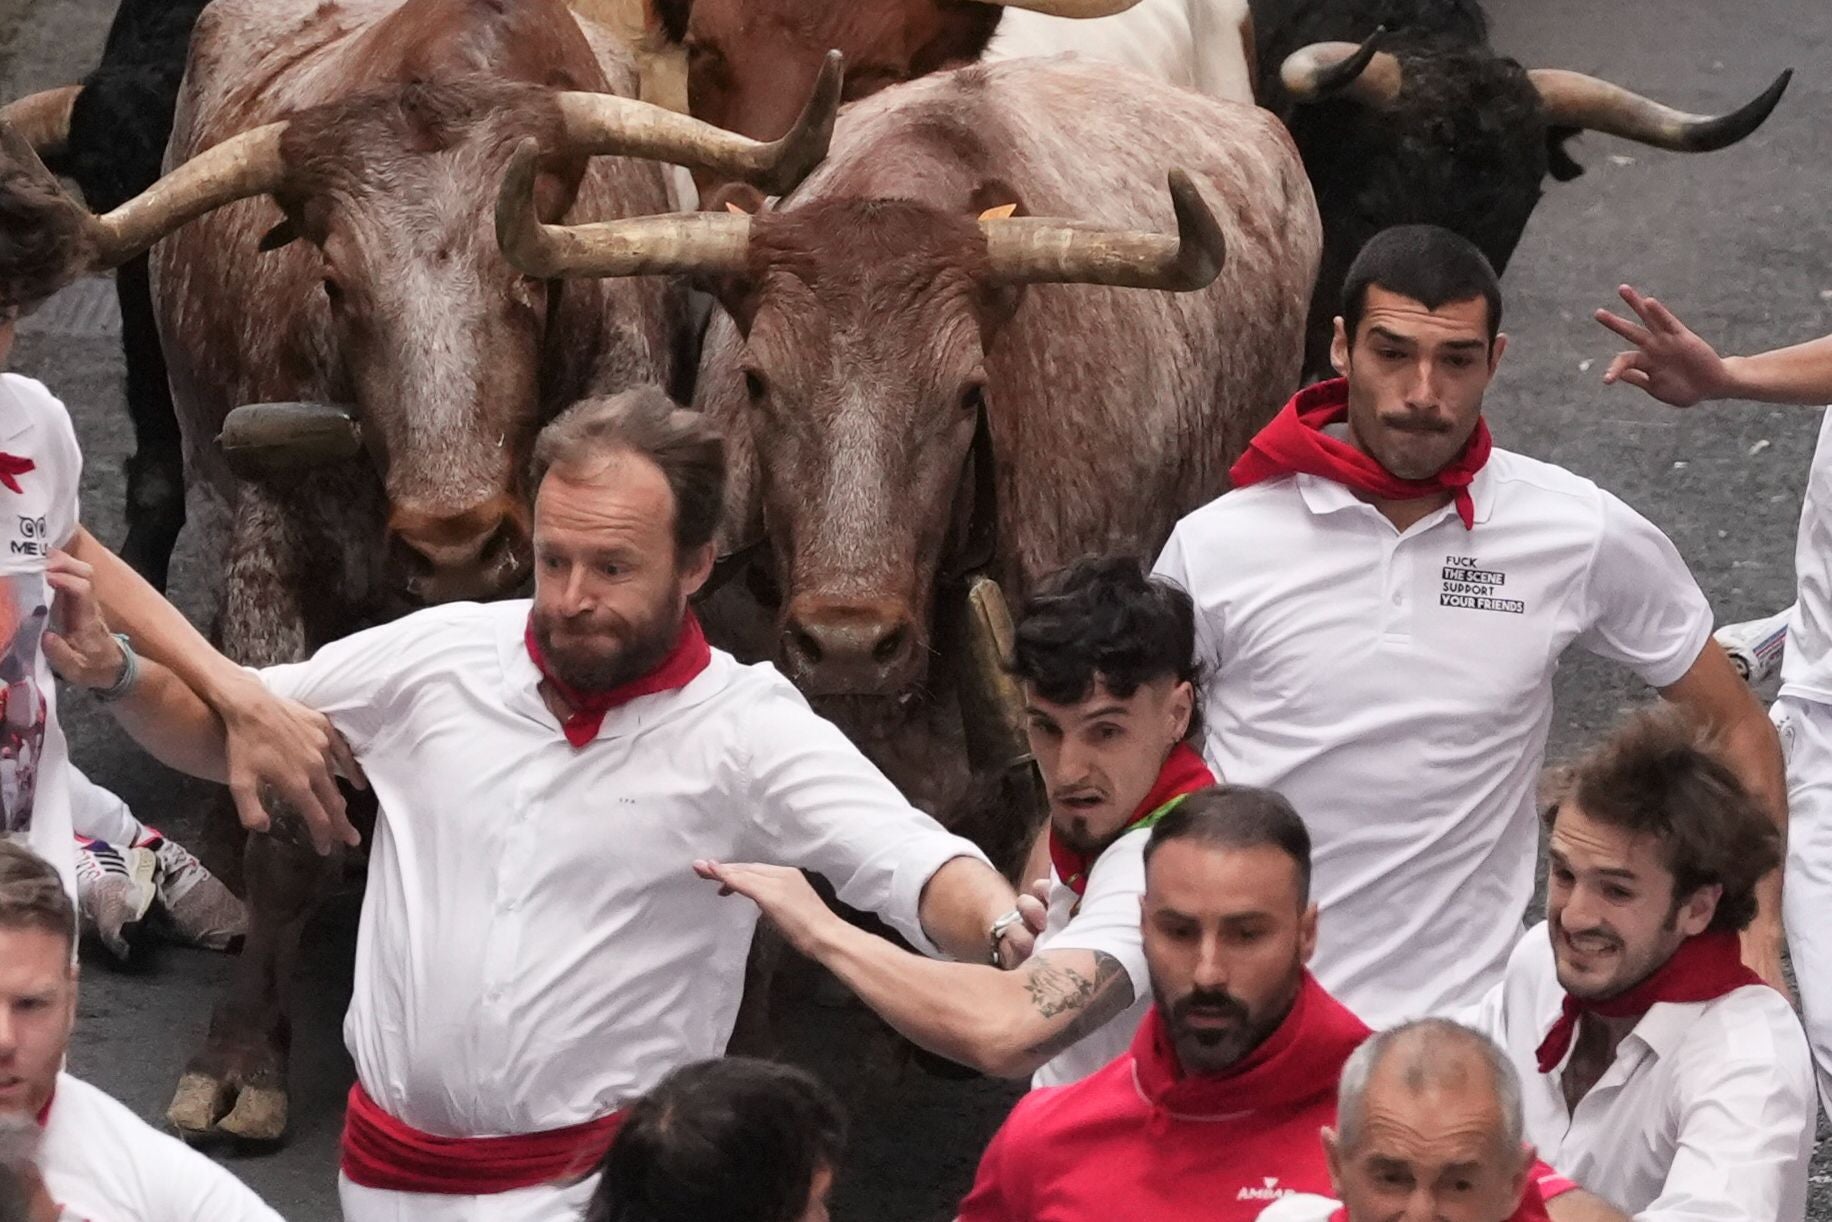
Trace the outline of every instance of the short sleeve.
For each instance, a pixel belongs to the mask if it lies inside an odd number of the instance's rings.
[[[1169,581],[1190,595],[1195,606],[1194,626],[1196,661],[1202,673],[1211,676],[1215,674],[1222,660],[1220,645],[1224,633],[1223,626],[1212,609],[1205,608],[1203,599],[1199,597],[1191,569],[1192,558],[1189,554],[1189,531],[1183,523],[1172,531],[1154,566],[1151,576]]]
[[[1088,884],[1073,918],[1041,947],[1045,951],[1072,950],[1093,951],[1111,956],[1125,969],[1131,981],[1135,1000],[1150,997],[1150,979],[1142,945],[1140,900],[1145,886],[1143,846],[1150,833],[1138,830],[1127,834],[1101,854],[1089,875]]]
[[[283,1222],[279,1214],[264,1202],[246,1185],[225,1168],[174,1140],[173,1146],[163,1151],[169,1156],[168,1173],[159,1177],[155,1212],[150,1213],[145,1222],[194,1222],[208,1218],[215,1222]]]
[[[817,715],[785,680],[776,679],[747,714],[748,778],[758,813],[759,859],[818,872],[834,885],[839,899],[852,907],[876,913],[925,954],[940,954],[921,928],[920,901],[925,884],[947,861],[966,856],[990,865],[982,851],[970,841],[947,832],[930,816],[916,809],[834,725]]]
[[[59,494],[47,513],[47,532],[60,549],[68,549],[80,523],[80,492],[83,463],[81,451],[68,410],[61,402],[53,398],[58,410],[52,414],[51,443],[60,464],[58,490]]]
[[[402,686],[400,678],[426,648],[427,623],[419,613],[330,642],[305,661],[265,667],[256,673],[268,690],[278,696],[297,701],[327,716],[359,755],[399,718],[395,703]]]
[[[1681,679],[1698,659],[1712,633],[1712,614],[1707,600],[1672,542],[1651,522],[1610,493],[1604,492],[1600,542],[1589,571],[1584,624],[1577,641],[1590,652],[1628,667],[1654,688],[1666,687]]]

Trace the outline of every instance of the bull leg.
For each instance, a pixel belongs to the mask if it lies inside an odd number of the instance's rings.
[[[126,464],[126,514],[128,530],[119,554],[155,588],[166,590],[170,558],[186,518],[182,444],[151,301],[147,257],[143,255],[119,267],[115,286],[120,307],[127,378],[126,399],[135,434],[135,451]]]
[[[290,1038],[289,986],[295,970],[302,931],[340,865],[338,858],[318,858],[304,842],[290,814],[272,807],[276,832],[249,836],[243,867],[250,928],[227,995],[216,1008],[203,1049],[188,1063],[167,1114],[174,1128],[187,1135],[224,1134],[247,1140],[270,1142],[282,1138],[288,1119],[287,1069]],[[303,657],[318,634],[308,631],[308,620],[320,620],[341,584],[310,566],[308,540],[321,539],[324,525],[313,508],[352,500],[347,489],[332,491],[306,480],[297,498],[280,499],[261,489],[244,484],[236,506],[224,592],[221,645],[230,657],[259,666]],[[310,590],[315,603],[309,617],[301,592]],[[223,800],[218,807],[233,819],[233,805]]]

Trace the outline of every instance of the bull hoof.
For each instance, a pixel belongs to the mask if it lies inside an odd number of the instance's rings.
[[[203,1073],[187,1072],[180,1080],[167,1113],[168,1122],[180,1135],[190,1139],[211,1135],[216,1131],[217,1121],[228,1108],[231,1089],[227,1083]]]
[[[284,1136],[288,1120],[288,1097],[285,1089],[246,1085],[239,1090],[233,1109],[216,1124],[219,1132],[245,1141],[262,1143],[277,1142]]]

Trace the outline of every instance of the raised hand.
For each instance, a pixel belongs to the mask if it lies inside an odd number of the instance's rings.
[[[1661,303],[1626,284],[1619,286],[1618,294],[1640,320],[1640,326],[1602,308],[1594,313],[1597,323],[1636,346],[1616,355],[1603,376],[1604,384],[1627,383],[1674,407],[1690,407],[1705,399],[1725,397],[1731,382],[1723,358],[1704,340],[1689,329]]]

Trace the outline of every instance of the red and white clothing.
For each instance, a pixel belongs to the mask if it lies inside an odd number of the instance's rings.
[[[261,672],[269,688],[325,712],[354,748],[380,801],[345,1035],[362,1088],[386,1114],[429,1136],[484,1137],[537,1133],[590,1122],[626,1105],[680,1063],[721,1054],[734,1026],[756,908],[727,900],[690,870],[695,857],[800,865],[828,877],[845,903],[881,915],[916,946],[934,953],[917,916],[922,887],[951,858],[984,855],[916,810],[769,665],[743,666],[721,651],[684,687],[640,697],[607,714],[595,738],[575,750],[538,692],[539,675],[523,642],[528,602],[437,606],[325,646],[312,660]],[[362,1187],[345,1178],[341,1189],[347,1219],[546,1219],[590,1189],[533,1188],[481,1197],[407,1194]]]
[[[67,408],[41,383],[17,374],[0,373],[0,835],[20,840],[57,867],[71,895],[75,895],[75,856],[68,787],[66,742],[56,714],[57,698],[52,672],[40,645],[53,598],[44,573],[51,551],[68,547],[78,528],[78,497],[82,460]]]
[[[1710,639],[1708,603],[1670,541],[1646,519],[1592,482],[1545,463],[1496,448],[1468,486],[1472,525],[1466,528],[1453,502],[1402,532],[1342,484],[1315,474],[1284,476],[1230,492],[1179,522],[1156,568],[1189,591],[1196,603],[1198,659],[1205,668],[1206,757],[1230,781],[1272,787],[1289,798],[1310,829],[1323,933],[1312,968],[1329,990],[1376,1027],[1474,1002],[1498,979],[1532,896],[1537,831],[1532,802],[1552,714],[1552,678],[1562,653],[1573,644],[1627,666],[1656,688],[1682,678]]]
[[[1538,1051],[1561,1014],[1566,994],[1559,984],[1548,928],[1543,922],[1524,937],[1507,964],[1505,977],[1468,1019],[1505,1049],[1521,1075],[1527,1137],[1544,1157],[1585,1189],[1646,1222],[1801,1222],[1805,1216],[1808,1176],[1817,1119],[1811,1059],[1798,1021],[1784,997],[1766,985],[1749,984],[1706,1002],[1654,1003],[1618,1047],[1615,1060],[1572,1112],[1566,1107],[1562,1079],[1570,1048],[1548,1074],[1539,1072]]]
[[[1127,972],[1135,999],[1127,1009],[1056,1056],[1033,1074],[1033,1087],[1066,1085],[1086,1077],[1125,1053],[1150,1006],[1152,995],[1141,930],[1141,904],[1145,883],[1144,850],[1156,820],[1189,793],[1215,783],[1213,775],[1194,750],[1180,743],[1162,769],[1158,780],[1130,822],[1129,829],[1087,864],[1053,840],[1046,928],[1036,942],[1036,951],[1081,950],[1110,956]]]
[[[1074,53],[1100,61],[1120,64],[1145,76],[1228,101],[1254,104],[1248,0],[1140,0],[1130,9],[1111,16],[1089,19],[1069,19],[1016,8],[1006,9],[984,59],[995,60]]]
[[[174,1138],[158,1132],[104,1092],[66,1073],[59,1076],[46,1118],[38,1165],[48,1192],[70,1222],[278,1222],[280,1217],[229,1171]]]
[[[1268,1204],[1293,1195],[1328,1191],[1331,1183],[1318,1131],[1334,1123],[1337,1085],[1342,1067],[1370,1030],[1307,974],[1294,1005],[1281,1026],[1228,1075],[1184,1077],[1158,1011],[1151,1009],[1126,1054],[1079,1084],[1033,1091],[1019,1102],[982,1157],[975,1185],[959,1209],[958,1222],[1105,1222],[1109,1219],[1150,1219],[1154,1222],[1252,1222]],[[1537,1196],[1511,1222],[1545,1218]]]

